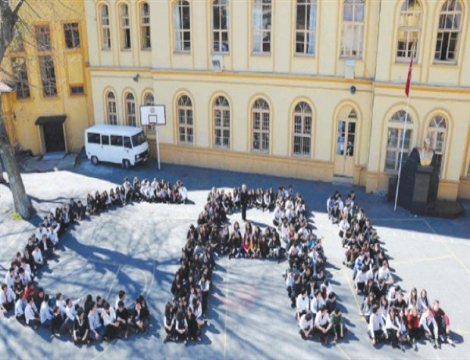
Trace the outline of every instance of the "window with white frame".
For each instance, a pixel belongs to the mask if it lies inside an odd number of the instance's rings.
[[[401,6],[400,16],[397,40],[397,61],[409,61],[412,55],[416,60],[416,56],[418,47],[418,41],[420,33],[421,23],[421,16],[422,12],[421,5],[418,0],[404,0]]]
[[[52,49],[51,43],[50,30],[49,25],[45,24],[47,25],[39,25],[35,26],[35,33],[37,48],[38,51],[47,51]]]
[[[141,48],[145,50],[147,50],[151,49],[151,39],[150,16],[150,8],[149,3],[145,2],[140,4],[141,24],[140,22],[141,30]]]
[[[191,51],[191,38],[190,5],[189,1],[183,0],[176,0],[174,7],[174,18],[175,40],[175,50],[179,52],[187,52]]]
[[[269,153],[270,137],[270,111],[269,104],[265,100],[261,99],[257,99],[254,104],[252,109],[252,113],[253,147],[253,151],[260,152]]]
[[[120,13],[121,35],[121,48],[122,50],[126,50],[131,49],[131,30],[130,26],[129,7],[127,4],[121,4],[120,7]]]
[[[144,96],[143,103],[146,106],[151,106],[155,105],[155,102],[153,93],[149,92],[146,92]],[[145,130],[148,132],[155,130],[155,126],[154,124],[150,124],[146,126],[145,125]]]
[[[71,23],[65,23],[64,26],[64,30],[65,44],[68,49],[80,48],[79,23],[75,22]]]
[[[387,139],[385,166],[385,170],[396,171],[399,169],[400,157],[403,138],[404,139],[403,154],[402,164],[405,162],[411,149],[411,145],[413,130],[413,122],[409,114],[407,118],[406,132],[404,132],[404,125],[406,117],[406,112],[402,110],[396,112],[388,122]]]
[[[212,37],[213,45],[212,49],[214,53],[229,53],[229,23],[230,19],[229,14],[229,0],[214,0],[212,4]]]
[[[446,147],[447,129],[447,122],[445,118],[441,115],[435,115],[431,120],[428,127],[426,137],[430,140],[430,144],[431,148],[435,151],[437,162],[437,166],[442,169],[442,164],[444,157]]]
[[[101,36],[101,40],[102,44],[101,45],[103,50],[107,50],[111,49],[111,37],[110,28],[109,7],[106,5],[101,5],[100,8],[100,16]]]
[[[296,54],[313,55],[315,54],[316,19],[317,13],[317,0],[297,0],[296,35],[296,39],[295,50]]]
[[[48,56],[39,56],[40,72],[41,76],[42,90],[44,97],[53,97],[57,96],[57,87],[55,71],[53,57],[46,55]]]
[[[434,57],[435,61],[454,62],[457,60],[457,52],[458,40],[461,27],[462,17],[462,7],[459,0],[447,0],[443,5],[440,12],[438,29],[436,42],[435,55]]]
[[[359,59],[362,58],[363,48],[364,25],[365,13],[365,0],[343,0],[343,17],[341,43],[341,56],[347,58],[355,58]]]
[[[226,148],[230,148],[230,108],[228,100],[224,96],[220,96],[215,99],[213,107],[214,127],[214,145],[217,147]]]
[[[179,142],[185,144],[193,144],[194,139],[193,126],[193,113],[192,102],[190,98],[185,95],[181,95],[178,100],[177,106],[179,137]]]
[[[253,0],[252,22],[253,42],[253,53],[271,53],[271,37],[272,15],[272,5],[271,0]]]
[[[23,57],[12,57],[11,59],[12,71],[16,85],[15,89],[16,99],[25,99],[30,98],[30,89],[28,80],[28,76],[26,63],[26,59]]]
[[[126,124],[129,126],[136,126],[136,107],[135,98],[133,94],[129,92],[129,93],[126,94],[125,99],[125,106]]]
[[[117,125],[117,112],[116,99],[115,94],[111,91],[109,91],[106,96],[106,114],[107,124],[112,125]]]
[[[305,102],[300,102],[295,106],[293,117],[294,115],[293,127],[294,125],[293,134],[293,154],[301,156],[310,156],[311,152],[312,124],[312,110],[310,106]]]

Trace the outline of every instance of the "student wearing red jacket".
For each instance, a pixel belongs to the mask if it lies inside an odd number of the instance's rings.
[[[417,308],[416,307],[412,307],[407,317],[407,326],[410,337],[412,344],[417,350],[417,346],[416,341],[421,338],[422,334],[422,331],[420,327],[420,319]]]

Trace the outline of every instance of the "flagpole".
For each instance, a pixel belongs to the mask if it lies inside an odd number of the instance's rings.
[[[403,131],[401,148],[399,165],[398,176],[396,191],[395,198],[394,209],[394,213],[395,211],[396,213],[399,190],[401,174],[402,166],[403,154],[404,150],[404,146],[406,135],[406,131],[408,118],[409,108],[410,96],[407,96],[406,110]]]
[[[405,119],[403,129],[400,157],[398,173],[398,177],[396,189],[394,208],[394,212],[396,212],[400,184],[404,147],[406,136],[406,130],[407,126],[409,109],[410,97],[411,84],[412,74],[412,70],[414,55],[414,47],[412,47],[410,63],[408,73],[407,80],[405,88],[405,92],[407,96],[406,108]]]

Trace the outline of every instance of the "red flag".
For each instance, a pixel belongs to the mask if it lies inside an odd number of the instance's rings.
[[[407,97],[409,96],[410,84],[411,84],[412,70],[414,54],[414,53],[413,49],[411,52],[411,56],[409,68],[407,78],[406,84],[405,91]]]

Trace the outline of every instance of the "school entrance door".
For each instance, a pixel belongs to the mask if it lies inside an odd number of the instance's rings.
[[[336,142],[334,166],[334,175],[337,176],[352,178],[354,174],[354,169],[356,150],[357,120],[357,115],[354,109],[346,113],[342,113],[337,123],[336,134]]]
[[[65,152],[66,150],[63,124],[66,118],[65,114],[58,116],[41,116],[36,120],[36,124],[42,127],[43,138],[44,140],[45,152],[49,153],[52,152]]]

